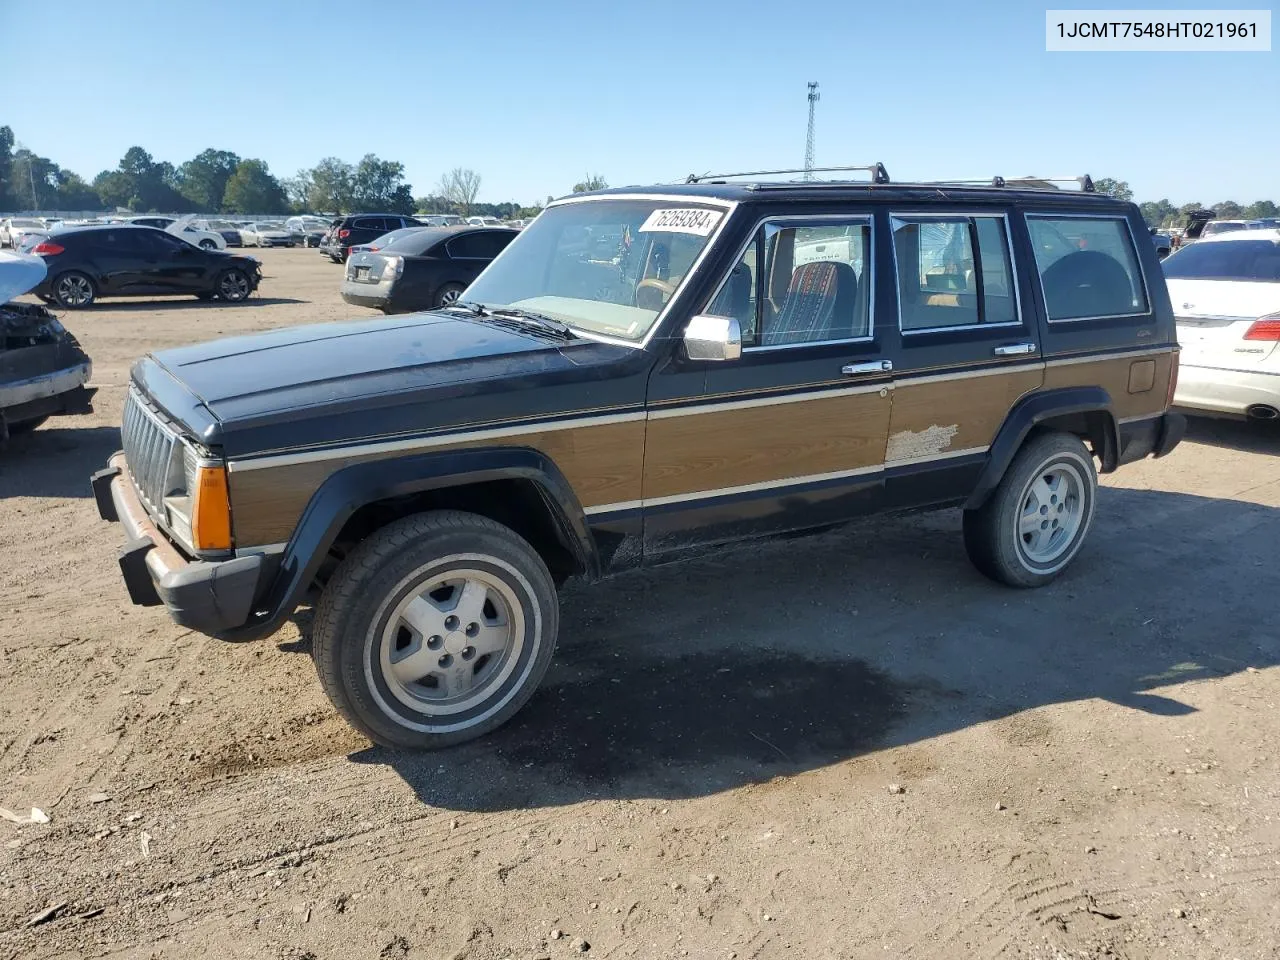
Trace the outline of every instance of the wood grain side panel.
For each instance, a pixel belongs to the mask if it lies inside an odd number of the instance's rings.
[[[1045,389],[1096,385],[1105,388],[1111,397],[1113,414],[1120,419],[1157,415],[1164,411],[1172,365],[1172,352],[1151,356],[1099,358],[1100,360],[1049,366],[1046,371]],[[1129,392],[1132,365],[1148,363],[1155,360],[1154,382],[1149,390],[1133,393]]]
[[[891,401],[876,392],[751,407],[649,420],[646,441],[644,498],[656,498],[882,465]]]
[[[640,499],[644,445],[645,421],[589,426],[527,434],[496,441],[492,439],[416,449],[388,451],[367,455],[340,455],[328,460],[284,465],[248,471],[231,471],[230,484],[234,534],[239,547],[288,541],[310,497],[332,473],[353,463],[478,446],[505,446],[534,448],[549,456],[562,471],[584,507]]]
[[[1023,370],[915,384],[908,380],[895,385],[887,458],[888,463],[990,445],[1009,411],[1020,397],[1039,388],[1044,376],[1042,369]]]

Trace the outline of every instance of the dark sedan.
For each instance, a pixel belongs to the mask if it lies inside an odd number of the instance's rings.
[[[463,291],[498,254],[520,233],[516,230],[503,228],[454,227],[421,229],[399,239],[377,252],[351,252],[340,293],[346,302],[380,309],[387,313],[401,313],[439,308],[456,302]]]
[[[70,310],[87,307],[102,297],[190,294],[199,298],[239,302],[255,290],[261,279],[260,262],[255,258],[202,249],[163,230],[139,226],[113,225],[62,229],[51,234],[30,252],[44,259],[48,275],[33,291],[44,300]]]

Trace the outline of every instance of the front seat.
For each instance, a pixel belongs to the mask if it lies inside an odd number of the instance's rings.
[[[763,332],[762,346],[849,339],[853,336],[858,279],[852,267],[846,263],[833,261],[820,261],[801,265],[794,270],[783,306]]]

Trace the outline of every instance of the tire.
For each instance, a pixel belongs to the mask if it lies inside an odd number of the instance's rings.
[[[997,582],[1020,588],[1038,587],[1053,581],[1078,554],[1092,525],[1096,503],[1097,479],[1093,458],[1079,437],[1059,432],[1033,434],[1019,450],[996,489],[982,507],[964,512],[963,525],[965,549],[977,570]]]
[[[248,297],[252,289],[248,276],[241,270],[233,268],[224,271],[218,276],[214,290],[209,292],[211,296],[217,296],[220,300],[231,303],[241,302]]]
[[[454,283],[446,283],[439,288],[436,292],[433,299],[433,309],[439,309],[449,305],[457,301],[459,297],[465,288],[462,284]]]
[[[199,247],[207,251],[217,249],[217,244],[211,239],[206,238],[199,241]]]
[[[80,271],[68,271],[55,277],[50,286],[54,303],[66,309],[81,309],[91,306],[96,299],[97,291],[92,279]]]
[[[353,726],[375,742],[388,747],[430,749],[452,746],[484,735],[508,721],[532,695],[551,663],[558,630],[558,606],[554,582],[544,562],[529,544],[505,526],[476,515],[452,510],[411,515],[380,530],[347,555],[324,589],[314,617],[313,657],[323,689],[336,708]]]
[[[14,423],[12,422],[8,424],[8,432],[10,436],[16,436],[32,432],[49,419],[49,415],[45,415]]]

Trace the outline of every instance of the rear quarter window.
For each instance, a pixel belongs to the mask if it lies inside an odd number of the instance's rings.
[[[1073,321],[1146,314],[1149,309],[1142,276],[1128,223],[1123,217],[1095,217],[1028,214],[1027,221],[1048,317],[1051,322]]]
[[[1199,243],[1186,247],[1172,255],[1162,263],[1166,278],[1179,279],[1229,280],[1252,282],[1280,282],[1280,241],[1260,240],[1231,240],[1233,241]]]

